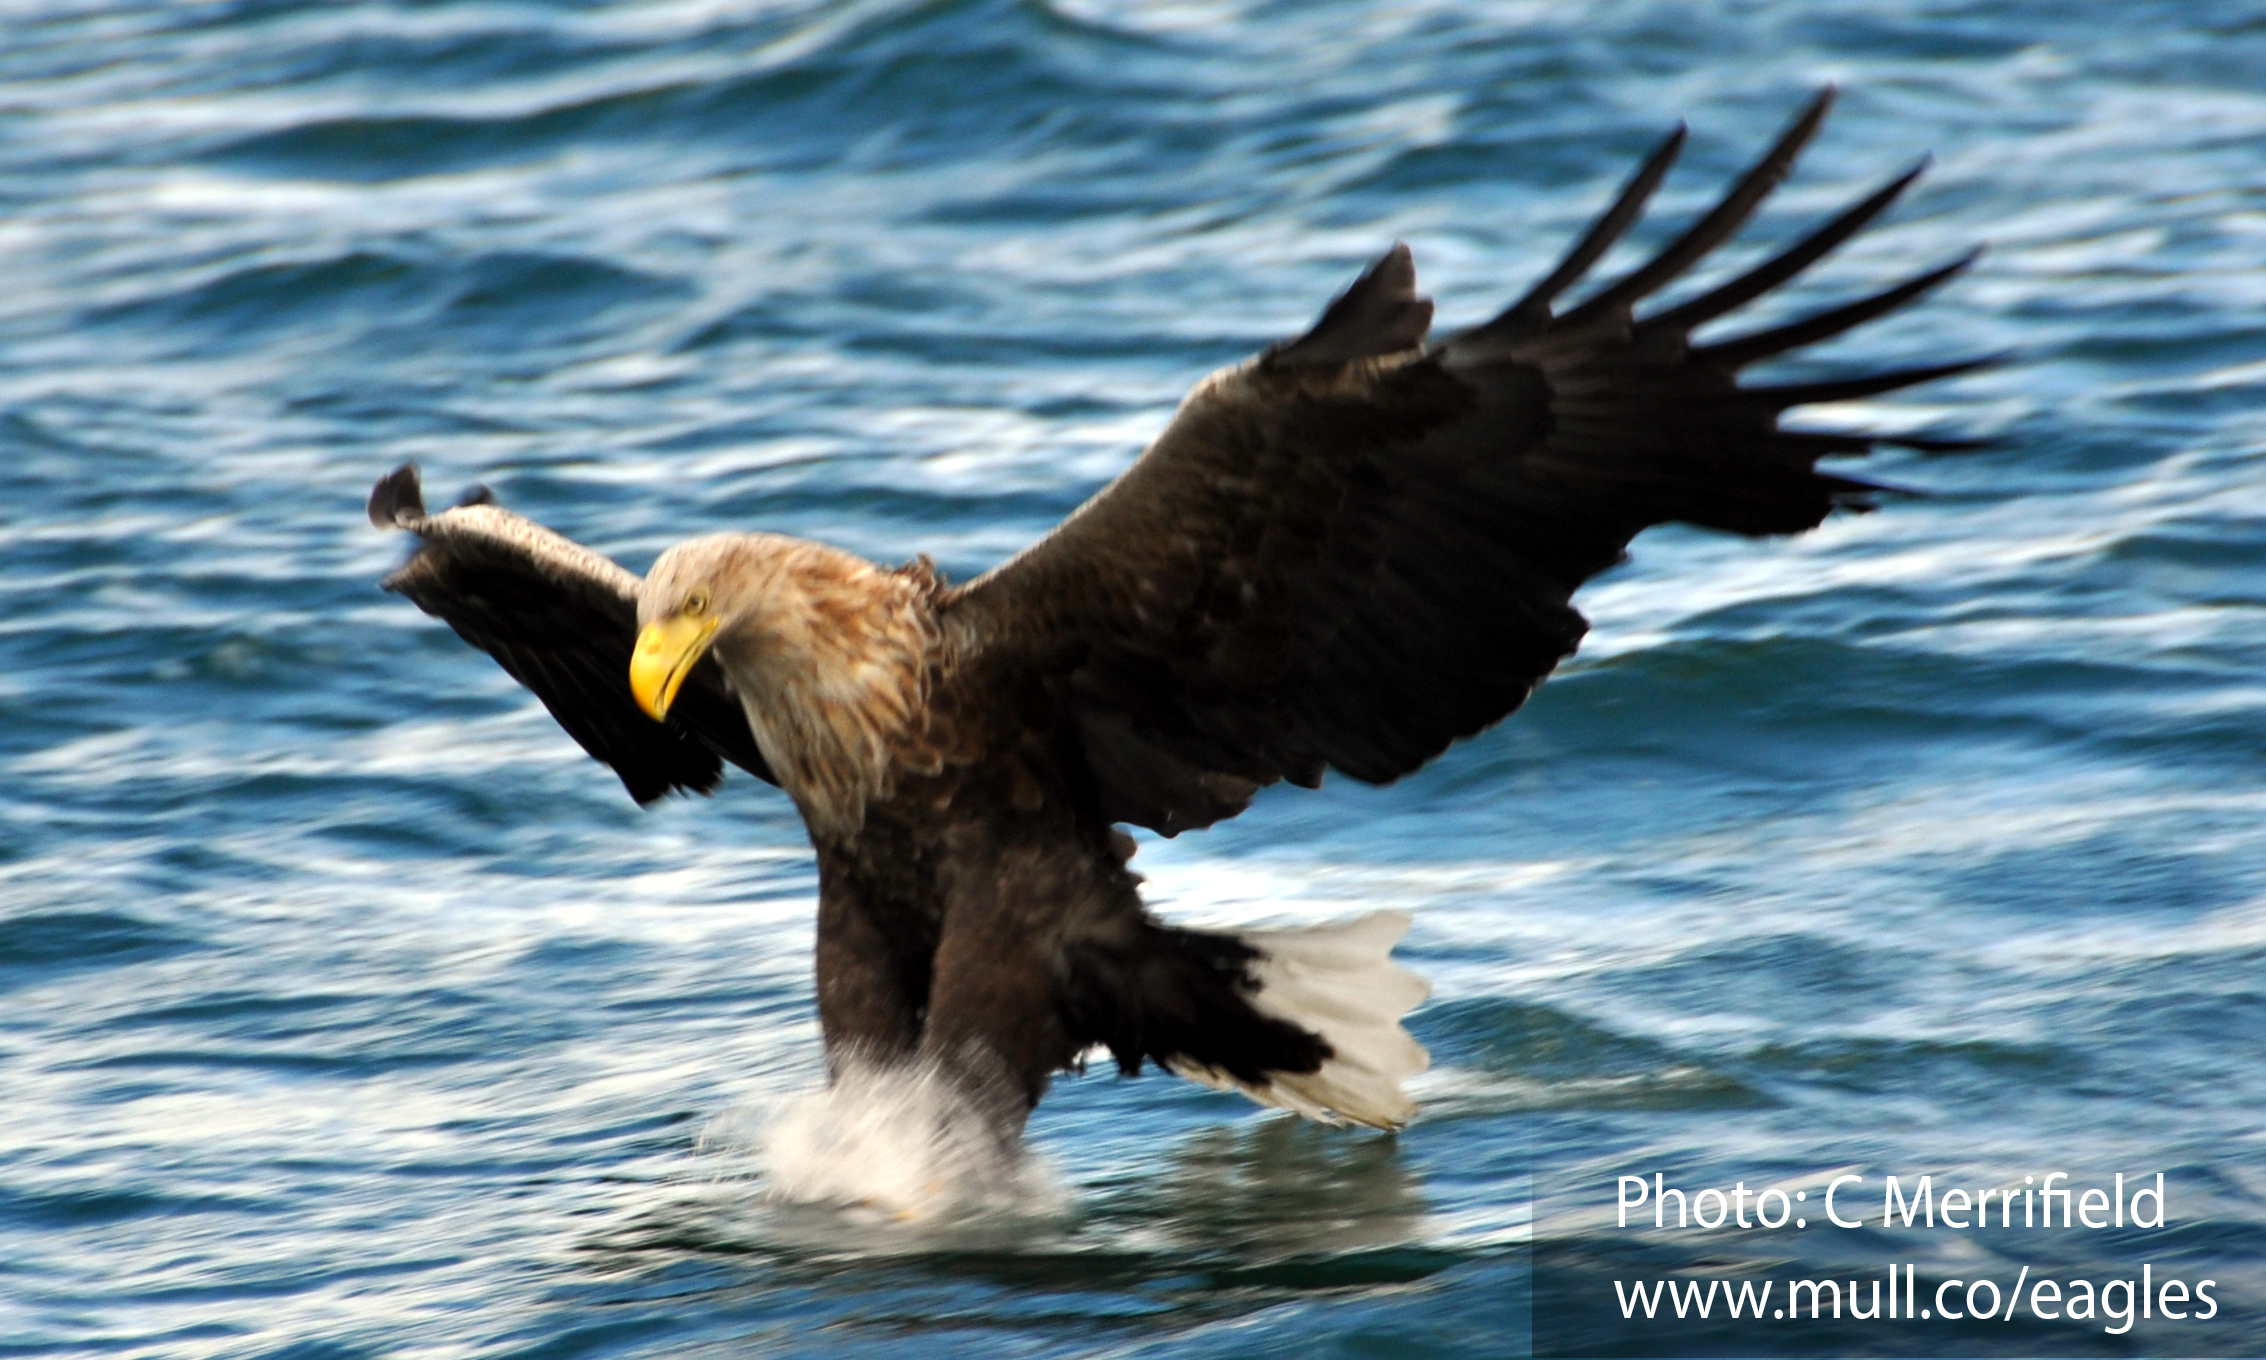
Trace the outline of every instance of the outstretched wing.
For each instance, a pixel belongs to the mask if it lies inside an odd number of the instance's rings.
[[[1797,386],[1739,386],[1744,366],[1835,335],[1912,299],[1963,269],[1965,258],[1862,301],[1722,343],[1693,346],[1690,333],[1791,278],[1882,212],[1918,172],[1896,179],[1762,264],[1690,301],[1639,319],[1633,308],[1730,238],[1785,175],[1831,105],[1828,90],[1715,208],[1649,262],[1561,314],[1552,306],[1634,222],[1683,143],[1680,127],[1644,165],[1607,212],[1542,283],[1487,324],[1426,344],[1432,304],[1418,296],[1409,251],[1396,244],[1304,336],[1204,381],[1138,462],[1035,546],[959,591],[947,607],[977,676],[1018,674],[1044,682],[1075,723],[1107,815],[1170,834],[1238,813],[1258,787],[1282,778],[1312,787],[1329,767],[1370,782],[1392,781],[1517,708],[1587,629],[1568,599],[1647,526],[1674,520],[1751,535],[1798,533],[1880,487],[1816,470],[1820,456],[1867,452],[1872,437],[1779,430],[1785,408],[1880,393],[1972,367],[1956,363]]]
[[[406,464],[375,484],[368,507],[373,524],[415,532],[422,541],[406,563],[383,581],[496,659],[508,673],[536,694],[568,733],[594,758],[612,767],[635,800],[645,804],[676,790],[709,792],[721,782],[724,759],[774,784],[740,707],[713,660],[704,659],[688,677],[666,722],[655,722],[637,706],[627,676],[637,631],[638,578],[608,559],[495,505],[484,489],[437,516],[425,514],[417,470]]]

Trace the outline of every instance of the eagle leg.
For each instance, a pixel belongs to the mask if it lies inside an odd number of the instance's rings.
[[[877,1068],[891,1066],[911,1057],[919,1046],[930,984],[930,959],[935,933],[916,912],[893,912],[868,899],[847,876],[822,873],[815,956],[817,1003],[830,1074],[838,1080],[851,1064]]]
[[[1045,932],[1024,928],[1025,917],[1007,904],[964,903],[948,913],[937,950],[920,1056],[946,1073],[992,1117],[1004,1136],[1013,1138],[1048,1087],[1052,1073],[1068,1066],[1080,1050],[1061,1021],[1060,974],[1048,956]]]

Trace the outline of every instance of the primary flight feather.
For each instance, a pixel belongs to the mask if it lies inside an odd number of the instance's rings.
[[[1743,367],[1847,331],[1948,280],[1965,258],[1848,305],[1704,346],[1689,336],[1801,272],[1884,210],[1918,173],[1904,174],[1755,267],[1681,304],[1639,317],[1635,308],[1729,240],[1787,173],[1828,112],[1829,90],[1712,209],[1647,263],[1564,310],[1557,304],[1638,218],[1684,142],[1679,127],[1547,278],[1489,322],[1435,340],[1407,247],[1387,251],[1304,335],[1203,380],[1134,465],[1030,549],[966,585],[950,586],[922,559],[893,571],[817,543],[768,534],[719,534],[671,547],[644,578],[476,496],[427,515],[413,467],[386,476],[371,494],[372,521],[418,534],[420,547],[386,583],[496,657],[640,802],[717,785],[727,761],[783,788],[801,811],[818,858],[817,1000],[830,1066],[920,1064],[944,1072],[1011,1142],[1054,1074],[1099,1044],[1130,1074],[1147,1062],[1314,1117],[1396,1128],[1414,1112],[1403,1084],[1427,1059],[1399,1022],[1426,987],[1387,956],[1408,922],[1396,912],[1308,931],[1226,933],[1173,928],[1144,910],[1120,822],[1172,835],[1231,817],[1278,780],[1313,787],[1330,768],[1371,783],[1394,780],[1516,709],[1586,631],[1569,598],[1647,526],[1674,520],[1749,535],[1799,533],[1879,488],[1816,469],[1821,456],[1865,453],[1873,436],[1780,430],[1786,408],[1885,392],[1971,367],[1949,363],[1790,386],[1740,385]]]

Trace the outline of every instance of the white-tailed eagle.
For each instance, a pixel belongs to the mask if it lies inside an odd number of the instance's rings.
[[[717,786],[727,761],[783,788],[802,812],[818,858],[817,1002],[830,1063],[933,1063],[987,1108],[1010,1142],[1053,1075],[1100,1045],[1130,1074],[1146,1062],[1310,1116],[1396,1128],[1413,1113],[1402,1084],[1427,1058],[1399,1023],[1426,987],[1386,957],[1407,923],[1394,912],[1311,931],[1225,933],[1175,928],[1144,910],[1120,822],[1172,835],[1234,816],[1268,784],[1317,785],[1329,768],[1373,784],[1395,780],[1514,711],[1586,631],[1569,598],[1646,527],[1672,520],[1747,535],[1795,534],[1882,488],[1816,468],[1820,457],[1867,452],[1874,436],[1780,429],[1786,408],[1884,393],[1971,367],[1949,362],[1794,385],[1741,385],[1743,368],[1842,333],[1925,293],[1966,267],[1960,258],[1871,297],[1732,338],[1695,345],[1690,334],[1789,280],[1883,212],[1918,172],[1898,177],[1765,261],[1681,303],[1638,316],[1637,306],[1728,241],[1790,169],[1827,114],[1828,90],[1714,208],[1643,265],[1560,311],[1558,302],[1636,220],[1685,140],[1679,126],[1551,274],[1489,322],[1434,339],[1407,248],[1391,248],[1303,335],[1203,380],[1131,468],[1012,561],[956,586],[922,560],[891,570],[817,543],[762,533],[723,533],[671,547],[644,578],[494,505],[484,492],[428,515],[412,466],[377,483],[370,517],[422,540],[387,583],[499,660],[639,802]]]

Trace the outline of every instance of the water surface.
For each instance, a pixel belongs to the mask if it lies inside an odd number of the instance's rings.
[[[1617,1174],[1656,1170],[1692,1186],[1898,1172],[1982,1185],[2040,1172],[2169,1174],[2175,1222],[2155,1234],[1741,1238],[1659,1247],[1646,1270],[1918,1261],[1923,1281],[2037,1265],[2217,1273],[2227,1314],[2212,1332],[2020,1332],[2029,1352],[2260,1351],[2266,1318],[2266,687],[2266,27],[2252,5],[1043,3],[121,4],[25,0],[0,41],[0,1298],[0,1354],[333,1357],[870,1354],[1477,1355],[1530,1346],[1529,1246],[1591,1288],[1628,1264],[1606,1219]],[[1405,238],[1449,324],[1477,319],[1526,286],[1676,117],[1695,131],[1652,241],[1709,197],[1825,81],[1845,89],[1837,118],[1741,250],[1756,251],[1932,151],[1931,173],[1890,218],[1759,316],[1853,294],[1989,242],[1967,280],[1783,373],[2006,352],[1997,370],[1811,418],[1990,437],[1990,450],[1948,461],[1887,454],[1876,472],[1932,494],[1783,543],[1659,531],[1578,599],[1595,632],[1523,714],[1396,787],[1271,793],[1235,824],[1141,850],[1155,901],[1184,921],[1312,921],[1378,905],[1416,911],[1407,954],[1437,985],[1412,1027],[1436,1054],[1423,1119],[1397,1140],[1300,1126],[1180,1083],[1063,1080],[1031,1126],[1062,1199],[1046,1214],[929,1232],[774,1204],[741,1132],[819,1077],[808,962],[813,871],[790,807],[754,782],[640,813],[500,670],[375,583],[404,550],[360,513],[377,475],[416,459],[437,498],[472,483],[637,569],[688,533],[759,526],[971,575],[1015,551],[1124,466],[1201,374],[1299,328],[1370,256]],[[1936,1344],[1849,1333],[1840,1351]]]

